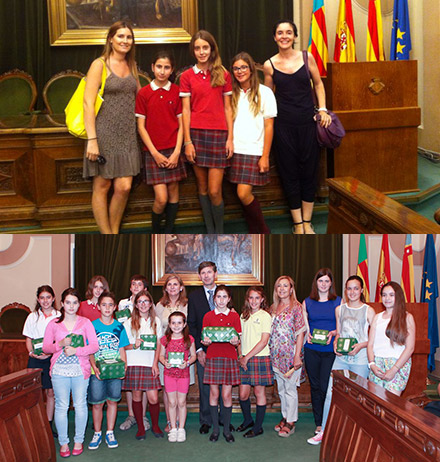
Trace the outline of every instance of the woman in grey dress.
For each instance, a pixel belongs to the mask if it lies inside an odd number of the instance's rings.
[[[83,176],[93,178],[92,210],[101,234],[117,234],[131,188],[132,178],[140,172],[140,153],[137,138],[135,111],[135,98],[140,87],[135,59],[135,44],[132,26],[120,20],[110,27],[102,56],[93,61],[88,72],[84,96],[84,122],[88,137],[86,144]],[[94,109],[104,66],[107,74],[103,97],[104,101],[97,116]],[[109,202],[108,193],[113,185],[113,194]]]

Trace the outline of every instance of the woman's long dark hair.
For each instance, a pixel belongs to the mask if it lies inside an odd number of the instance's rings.
[[[64,302],[67,296],[71,295],[77,298],[79,304],[81,300],[79,292],[76,288],[68,288],[63,291],[63,292],[61,296],[61,303],[64,304]],[[65,313],[64,306],[62,305],[60,310],[61,314],[61,316],[54,322],[59,323],[63,322],[63,321],[65,317]]]
[[[319,293],[317,285],[317,280],[324,276],[328,276],[330,279],[332,284],[331,285],[328,294],[328,300],[336,300],[337,296],[335,288],[334,278],[331,269],[327,268],[320,268],[315,275],[312,283],[312,287],[310,297],[312,300],[319,301]]]
[[[392,347],[395,342],[399,345],[404,345],[408,336],[407,315],[405,298],[404,293],[400,285],[394,281],[390,281],[383,286],[381,290],[381,297],[383,293],[383,290],[387,287],[391,287],[395,293],[395,302],[391,318],[386,330],[386,335],[390,340]]]

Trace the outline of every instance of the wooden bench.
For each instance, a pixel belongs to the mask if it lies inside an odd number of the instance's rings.
[[[350,233],[369,233],[373,234],[390,233],[405,233],[420,234],[429,233],[436,234],[440,233],[440,226],[369,186],[352,177],[340,177],[326,180],[329,187],[329,208],[327,234]],[[384,174],[399,174],[396,172],[387,172]]]

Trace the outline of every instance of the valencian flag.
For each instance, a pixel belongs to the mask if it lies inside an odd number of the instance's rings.
[[[369,300],[369,287],[368,264],[368,259],[366,245],[365,235],[361,233],[360,238],[358,257],[357,276],[361,277],[364,283],[364,294],[366,302],[370,301]]]
[[[383,34],[381,10],[381,5],[380,0],[369,0],[368,18],[367,37],[367,61],[385,61],[383,45]]]
[[[388,234],[384,234],[382,238],[382,245],[377,278],[376,293],[375,298],[375,302],[381,302],[381,297],[380,293],[382,288],[387,282],[391,281],[390,263],[389,246],[389,241]]]
[[[393,24],[391,34],[391,39],[390,60],[409,60],[409,53],[411,49],[411,43],[410,26],[408,8],[408,0],[394,0]]]
[[[411,234],[407,234],[404,248],[404,252],[402,260],[402,268],[401,285],[404,292],[406,302],[415,302],[414,276],[413,255]]]
[[[326,26],[324,0],[313,0],[313,9],[309,41],[308,50],[314,57],[318,67],[321,76],[326,76],[327,74],[328,51]]]
[[[435,368],[435,354],[436,350],[439,346],[439,339],[437,317],[436,300],[438,296],[437,271],[436,264],[436,256],[433,236],[429,233],[426,239],[421,290],[421,302],[427,302],[429,307],[428,328],[428,337],[430,341],[430,354],[428,358],[428,367],[431,372]]]
[[[351,0],[340,0],[336,33],[334,55],[334,62],[356,62],[355,41],[355,35]]]

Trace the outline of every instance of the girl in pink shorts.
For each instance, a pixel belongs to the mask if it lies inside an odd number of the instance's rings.
[[[164,387],[168,398],[169,408],[170,430],[168,434],[168,440],[171,442],[184,442],[186,439],[186,433],[184,428],[187,414],[186,399],[189,388],[190,377],[189,372],[189,366],[196,361],[196,356],[194,338],[190,336],[185,314],[181,312],[177,311],[170,314],[168,321],[168,326],[164,336],[160,339],[161,347],[159,361],[165,366],[164,375]],[[180,422],[177,429],[176,421]]]

